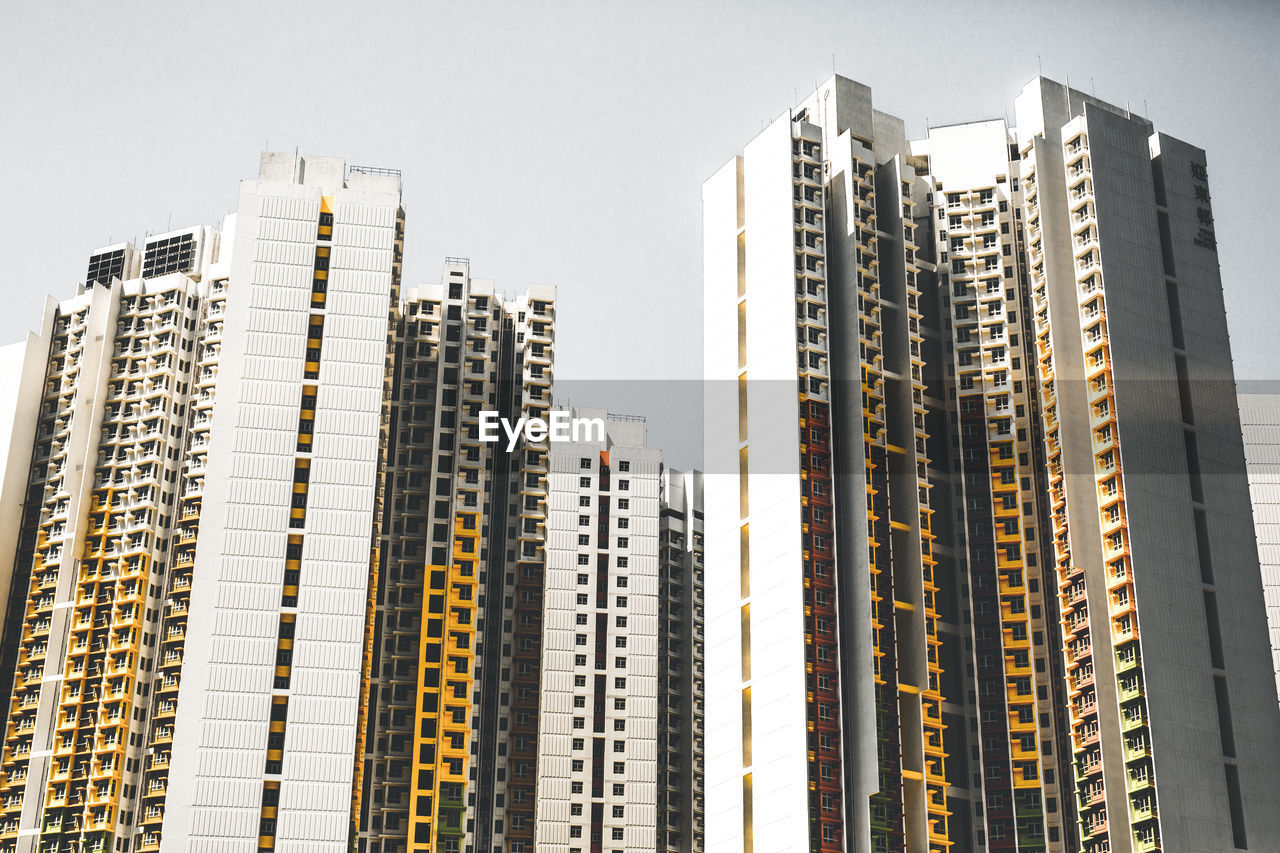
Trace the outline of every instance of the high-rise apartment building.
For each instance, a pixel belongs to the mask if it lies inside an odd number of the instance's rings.
[[[1261,794],[1280,782],[1275,752],[1276,711],[1241,450],[1204,154],[1122,110],[1040,78],[1016,99],[1017,128],[996,121],[936,129],[908,144],[899,121],[874,110],[867,88],[837,76],[764,131],[704,185],[707,521],[707,844],[708,850],[1228,850],[1280,844],[1280,827]]]
[[[28,484],[48,351],[47,335],[30,332],[26,340],[0,348],[0,590],[4,590],[3,628],[0,632],[0,707],[8,707],[9,692],[12,688],[16,653],[26,608],[28,563],[35,536],[34,520],[23,510],[28,501],[38,502],[42,494],[28,495]],[[41,329],[50,326],[56,302],[48,300]],[[28,555],[19,566],[19,554]]]
[[[367,703],[367,731],[361,749],[356,812],[358,849],[379,853],[402,851],[533,850],[537,775],[545,530],[548,508],[546,443],[509,446],[501,429],[496,443],[482,440],[481,412],[495,412],[514,425],[521,418],[545,418],[550,411],[555,329],[555,287],[533,284],[521,298],[504,297],[490,281],[472,279],[467,259],[447,259],[441,284],[407,289],[397,309],[389,356],[392,367],[388,408],[383,417],[387,458],[379,493],[377,569],[371,611],[373,629]]]
[[[403,235],[399,172],[345,166],[341,160],[266,154],[258,181],[243,183],[230,264],[230,288],[218,357],[216,390],[191,571],[193,602],[188,606],[163,831],[169,846],[240,843],[278,850],[346,849],[349,833],[353,763],[366,667],[364,652],[372,534],[379,465],[388,323],[398,295]],[[187,250],[171,242],[159,262]]]
[[[595,419],[605,430],[549,445],[548,501],[539,736],[536,850],[575,853],[598,850],[638,853],[655,849],[658,729],[659,504],[662,472],[661,451],[646,447],[644,420],[574,407],[570,417]]]
[[[1274,668],[1277,676],[1277,690],[1280,691],[1280,508],[1280,395],[1260,393],[1240,393],[1238,397],[1256,535],[1263,581]]]
[[[199,228],[210,252],[168,275],[144,282],[136,273],[138,253],[132,246],[112,248],[108,272],[91,262],[85,290],[77,297],[48,306],[38,337],[41,380],[35,394],[19,404],[28,427],[34,417],[35,435],[15,562],[10,618],[21,626],[3,652],[13,681],[4,752],[4,820],[0,828],[0,846],[9,850],[113,850],[130,841],[142,818],[141,792],[152,731],[151,690],[160,677],[157,643],[189,433],[194,363],[203,332],[201,318],[216,269],[217,234]]]
[[[709,851],[945,850],[949,840],[932,506],[928,468],[920,277],[928,269],[927,185],[919,179],[900,120],[874,110],[867,87],[834,77],[798,109],[779,118],[704,185],[705,377],[710,387],[705,429],[707,570],[706,729],[706,832]]]
[[[1280,820],[1264,794],[1280,782],[1273,674],[1267,663],[1266,621],[1250,510],[1204,151],[1155,131],[1150,122],[1042,78],[1028,85],[1016,101],[1023,206],[1064,646],[1081,844],[1086,851],[1263,849],[1280,844]]]
[[[402,227],[398,173],[347,167],[338,159],[266,154],[257,181],[243,183],[238,211],[219,231],[200,226],[94,252],[81,295],[49,306],[41,331],[41,379],[33,397],[24,391],[15,423],[36,433],[13,569],[20,632],[12,649],[13,690],[5,740],[0,847],[10,851],[183,849],[346,849],[363,667],[387,326],[398,285]]]
[[[938,331],[926,345],[927,370],[948,413],[946,430],[932,435],[931,474],[939,519],[940,550],[966,568],[943,597],[956,605],[944,608],[944,707],[948,722],[953,781],[970,788],[969,802],[956,798],[951,836],[960,847],[981,842],[988,850],[1076,850],[1070,764],[1065,758],[1065,706],[1053,556],[1046,530],[1048,511],[1032,342],[1016,145],[1003,120],[931,128],[926,139],[912,142],[913,153],[926,160],[935,213],[922,226],[932,232],[936,274],[926,304],[926,326]]]
[[[657,721],[658,725],[656,849],[665,853],[701,853],[705,838],[703,798],[704,782],[704,615],[703,474],[699,470],[662,469],[659,543],[658,657]]]

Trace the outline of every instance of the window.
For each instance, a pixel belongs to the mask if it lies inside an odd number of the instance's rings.
[[[627,460],[622,460],[618,462],[618,472],[626,472],[630,471],[630,462]]]

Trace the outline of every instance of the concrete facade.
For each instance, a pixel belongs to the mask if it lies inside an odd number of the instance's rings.
[[[277,166],[289,155],[267,155],[259,179],[241,187],[222,347],[192,592],[194,605],[187,625],[163,843],[167,850],[214,844],[230,849],[272,836],[275,849],[345,849],[348,842],[355,746],[361,690],[375,492],[377,481],[387,325],[397,292],[401,216],[398,177],[352,174],[344,181],[345,163],[331,158],[299,158],[298,180],[286,183]],[[330,234],[318,231],[327,212]],[[302,420],[313,421],[310,434],[299,426]]]
[[[704,374],[709,386],[706,415],[707,648],[706,821],[708,850],[942,849],[947,839],[931,513],[924,467],[925,422],[918,276],[927,263],[917,235],[917,207],[927,196],[909,156],[901,122],[873,109],[868,88],[837,76],[767,128],[704,185]]]
[[[658,647],[660,451],[646,447],[644,421],[609,417],[604,410],[572,409],[572,416],[600,418],[608,429],[603,439],[549,444],[546,586],[544,604],[536,849],[568,853],[592,847],[634,853],[654,849],[656,843]]]

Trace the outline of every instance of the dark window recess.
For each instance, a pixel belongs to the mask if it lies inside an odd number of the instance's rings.
[[[1214,578],[1207,526],[1207,519],[1205,511],[1201,509],[1193,509],[1194,528],[1197,545],[1202,583],[1213,584]]]
[[[1218,612],[1216,604],[1216,596],[1214,592],[1205,590],[1203,594],[1207,629],[1212,665],[1218,669],[1225,669],[1225,661],[1223,651]]]
[[[1182,355],[1174,355],[1175,367],[1182,420],[1184,424],[1191,425],[1195,424],[1191,395],[1191,391],[1186,358]]]
[[[1235,750],[1233,726],[1231,716],[1227,682],[1224,676],[1214,675],[1214,683],[1220,729],[1222,754],[1228,758],[1234,758],[1236,754]]]
[[[1228,796],[1234,846],[1238,849],[1247,849],[1247,844],[1238,771],[1237,766],[1228,764],[1225,768],[1227,790]]]
[[[1166,275],[1171,277],[1176,275],[1172,247],[1171,229],[1168,212],[1161,211],[1157,213],[1159,232],[1161,243],[1163,270]]]
[[[92,255],[89,261],[86,277],[86,285],[91,286],[96,284],[108,285],[113,278],[123,278],[125,250],[121,249],[109,252]]]
[[[1196,437],[1195,432],[1188,430],[1184,430],[1184,443],[1191,495],[1193,501],[1203,503],[1204,497]]]
[[[194,267],[195,255],[195,234],[188,233],[167,238],[159,239],[148,243],[145,249],[142,273],[144,277],[154,277],[176,272],[188,272]]]
[[[1176,347],[1185,349],[1185,341],[1177,285],[1171,281],[1166,281],[1166,292],[1170,318],[1172,343]]]

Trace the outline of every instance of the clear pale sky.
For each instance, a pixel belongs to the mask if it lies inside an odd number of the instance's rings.
[[[94,247],[193,224],[216,223],[236,205],[238,180],[254,177],[262,148],[341,156],[350,163],[401,168],[407,217],[405,282],[437,281],[444,255],[470,256],[473,274],[511,293],[534,281],[558,284],[557,369],[571,402],[649,415],[651,441],[678,467],[699,461],[698,415],[686,405],[696,384],[573,382],[577,380],[697,379],[701,363],[700,183],[763,127],[834,70],[872,86],[877,108],[904,117],[909,135],[922,136],[925,126],[1011,115],[1014,95],[1038,72],[1149,116],[1161,130],[1207,149],[1219,252],[1239,378],[1279,379],[1276,324],[1280,270],[1272,256],[1280,173],[1275,161],[1280,130],[1280,4],[1268,2],[848,2],[316,3],[8,4],[0,14],[0,69],[4,83],[0,225],[0,343],[19,339],[38,319],[44,296],[72,296]]]

